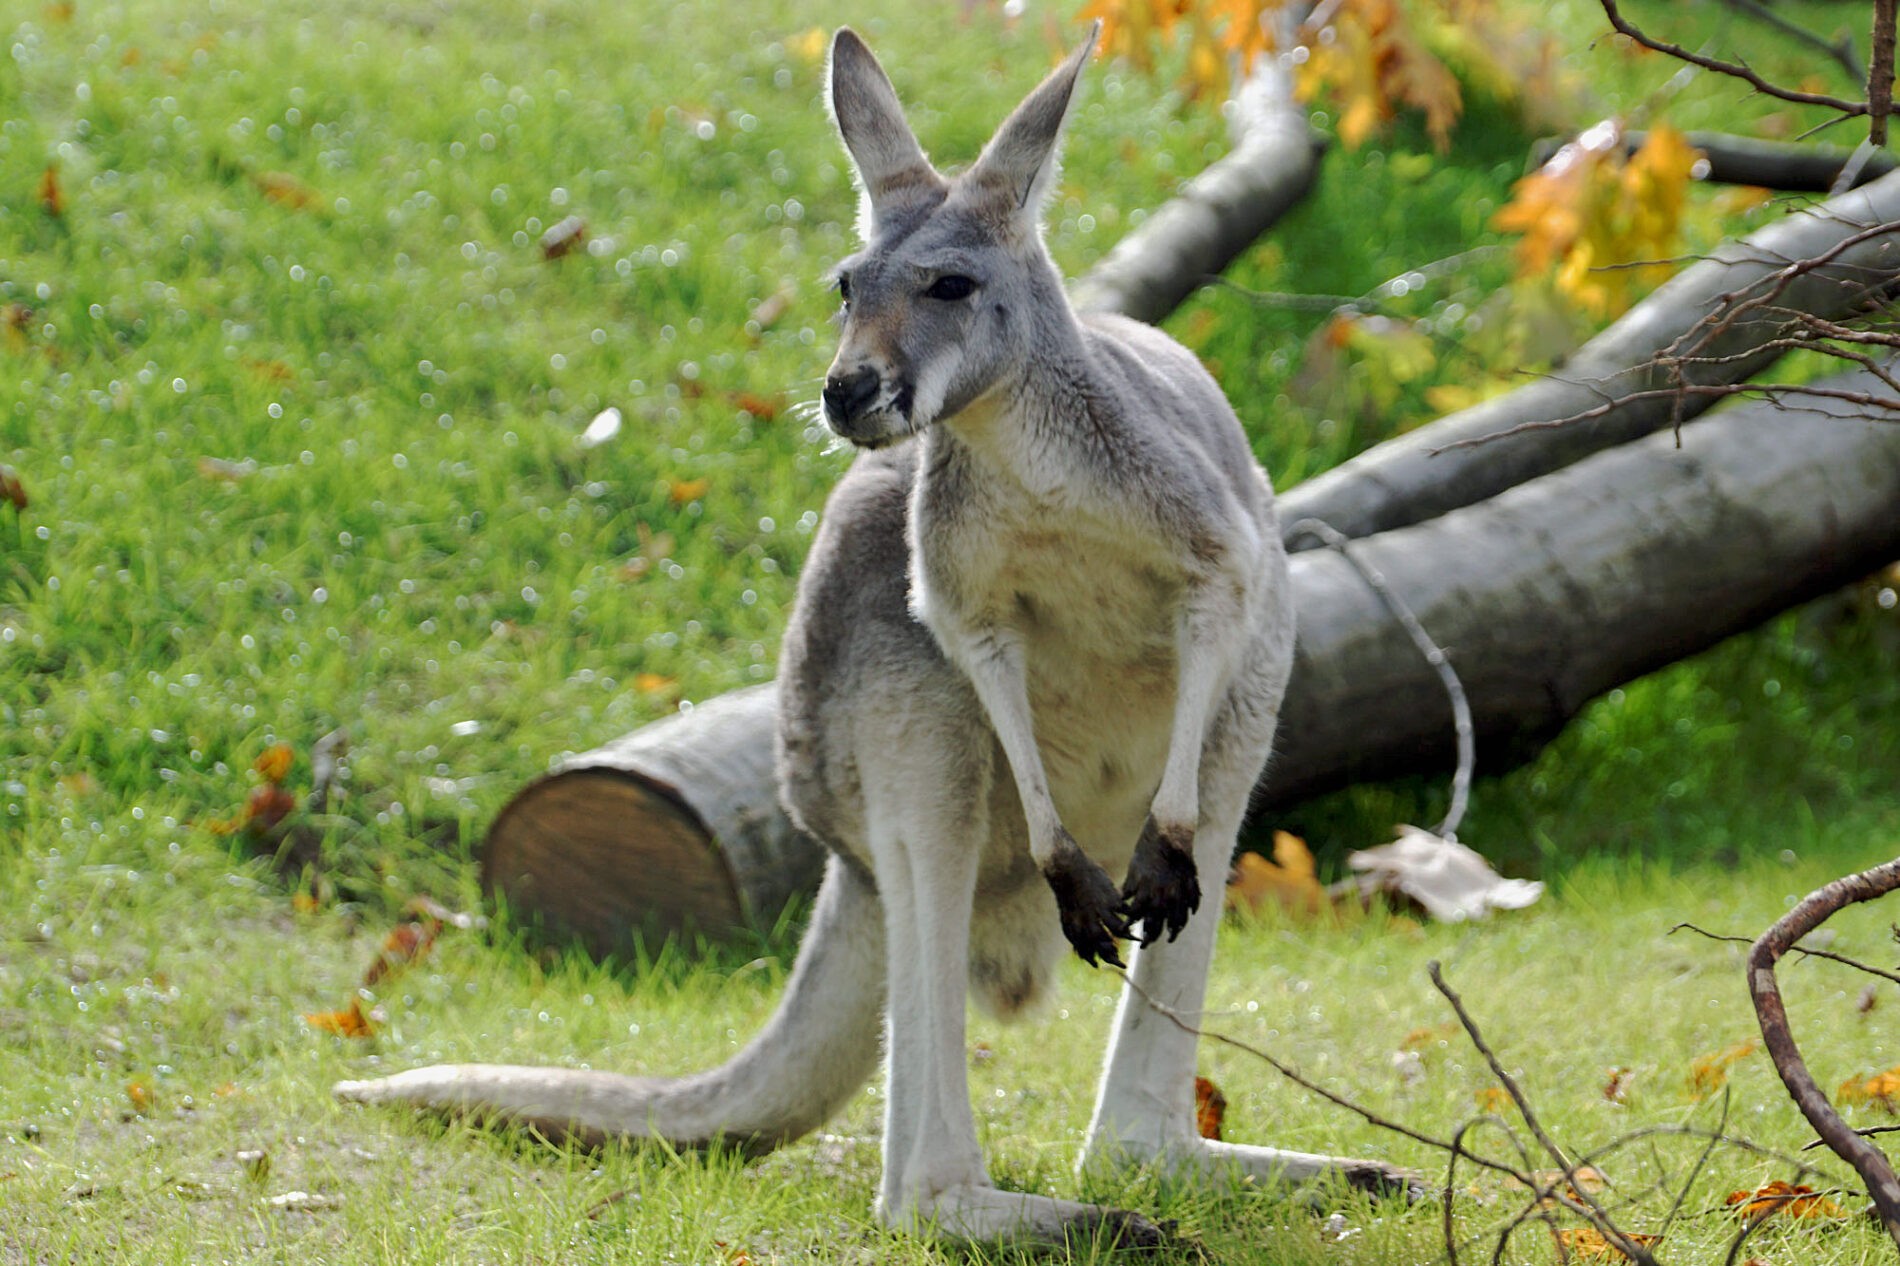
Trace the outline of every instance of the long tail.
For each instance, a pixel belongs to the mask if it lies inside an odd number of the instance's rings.
[[[339,1099],[360,1103],[395,1104],[502,1119],[558,1137],[597,1143],[608,1138],[661,1138],[681,1148],[723,1144],[757,1156],[817,1128],[869,1079],[878,1063],[885,987],[884,923],[877,897],[868,880],[832,858],[781,1005],[764,1029],[727,1064],[678,1079],[633,1077],[606,1072],[503,1065],[437,1065],[377,1080],[339,1082],[333,1089]]]

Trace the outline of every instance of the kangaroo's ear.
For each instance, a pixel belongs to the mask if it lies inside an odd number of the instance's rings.
[[[894,86],[869,48],[853,30],[845,26],[835,33],[829,58],[827,100],[841,137],[855,168],[863,197],[858,230],[867,238],[879,213],[921,191],[942,189],[943,181],[930,164],[905,119]]]
[[[1032,227],[1038,222],[1043,204],[1055,186],[1059,168],[1059,143],[1081,74],[1095,47],[1103,24],[1097,19],[1084,42],[1026,98],[1001,125],[972,168],[966,179],[1009,199],[1011,213]]]

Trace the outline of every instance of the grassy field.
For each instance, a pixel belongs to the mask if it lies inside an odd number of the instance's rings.
[[[302,1017],[344,1003],[405,899],[475,905],[471,852],[500,803],[559,756],[773,671],[776,636],[823,497],[847,459],[794,417],[829,359],[825,268],[850,250],[855,195],[818,100],[824,26],[855,22],[886,56],[932,154],[967,157],[1051,57],[1039,10],[1012,24],[991,8],[734,3],[718,9],[567,3],[46,4],[0,29],[0,454],[31,500],[0,512],[0,1262],[939,1260],[963,1253],[883,1236],[868,1218],[877,1165],[873,1089],[821,1140],[755,1165],[616,1149],[594,1154],[331,1105],[330,1081],[444,1058],[540,1061],[661,1072],[713,1063],[769,1013],[795,934],[613,970],[521,946],[508,929],[456,934],[376,999],[388,1016],[370,1040],[319,1034]],[[1752,934],[1813,884],[1892,854],[1900,827],[1899,622],[1869,591],[1821,604],[1602,700],[1527,767],[1479,784],[1464,837],[1509,869],[1554,882],[1542,907],[1482,929],[1239,923],[1225,931],[1209,1026],[1261,1044],[1378,1109],[1439,1133],[1472,1115],[1492,1079],[1455,1035],[1432,1035],[1412,1072],[1405,1037],[1449,1018],[1422,971],[1440,957],[1561,1138],[1582,1151],[1643,1125],[1714,1124],[1722,1108],[1687,1091],[1689,1063],[1752,1029],[1732,948],[1664,935],[1680,919]],[[1316,195],[1231,274],[1245,291],[1360,295],[1402,271],[1485,242],[1535,129],[1511,101],[1476,86],[1445,156],[1405,121],[1380,145],[1332,153]],[[1313,405],[1300,353],[1324,314],[1213,288],[1169,323],[1216,368],[1282,487],[1431,412],[1426,389],[1501,369],[1440,347],[1382,411]],[[1049,240],[1064,269],[1081,270],[1223,145],[1218,117],[1119,67],[1098,67],[1075,120]],[[1113,983],[1072,964],[1056,1011],[1027,1027],[974,1029],[979,1120],[1002,1183],[1076,1195],[1073,1159]],[[1217,1261],[1415,1261],[1440,1251],[1435,1211],[1336,1202],[1357,1234],[1324,1243],[1320,1218],[1279,1191],[1173,1189],[1138,1176],[1087,1194],[1180,1219]],[[1585,122],[1610,105],[1703,127],[1776,113],[1726,86],[1590,41],[1595,6],[1568,0],[1539,9],[1566,41],[1566,109]],[[347,728],[351,761],[314,870],[291,868],[209,828],[246,802],[259,754],[288,742],[299,789],[317,737]],[[1230,1097],[1229,1138],[1441,1162],[1318,1103],[1235,1051],[1207,1046],[1204,1067]],[[1813,965],[1794,969],[1796,1020],[1825,1086],[1895,1064],[1890,995],[1858,1011],[1861,979]],[[1445,789],[1424,781],[1336,795],[1288,819],[1326,860],[1435,813]],[[1734,1230],[1720,1197],[1790,1170],[1728,1148],[1713,1155],[1667,1241],[1669,1261],[1719,1261]],[[1809,1137],[1759,1054],[1734,1067],[1728,1129],[1785,1152]],[[1765,1229],[1748,1250],[1776,1263],[1888,1260],[1868,1225]],[[1478,307],[1509,266],[1487,258],[1411,300],[1400,316]],[[1629,1198],[1691,1168],[1695,1149],[1676,1142],[1603,1166]],[[1873,910],[1841,921],[1837,950],[1890,961],[1886,927]],[[1511,1216],[1509,1196],[1482,1182],[1459,1203],[1470,1236]],[[1757,36],[1708,5],[1682,15],[1681,42]],[[537,239],[570,214],[587,221],[581,247],[549,262]],[[1691,221],[1702,241],[1746,222],[1705,198]],[[626,417],[614,440],[585,449],[576,438],[608,406]],[[1612,1066],[1636,1070],[1627,1105],[1601,1095]],[[1655,1230],[1674,1188],[1631,1213],[1633,1229]],[[1767,40],[1755,60],[1789,75],[1799,56]],[[1786,7],[1825,29],[1839,18],[1824,4]],[[1517,1256],[1550,1259],[1532,1232]]]

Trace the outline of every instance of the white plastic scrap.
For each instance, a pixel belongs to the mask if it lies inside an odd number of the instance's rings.
[[[1393,843],[1348,854],[1348,865],[1360,873],[1359,886],[1363,893],[1382,892],[1402,895],[1420,904],[1433,919],[1452,922],[1485,917],[1491,910],[1524,908],[1540,899],[1544,886],[1541,882],[1502,878],[1471,848],[1414,826],[1401,825]]]

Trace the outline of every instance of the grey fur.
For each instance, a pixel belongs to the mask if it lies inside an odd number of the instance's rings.
[[[1201,1007],[1224,879],[1249,793],[1267,758],[1292,658],[1293,618],[1269,485],[1222,393],[1192,355],[1159,331],[1118,317],[1077,317],[1042,244],[1038,213],[1055,178],[1057,142],[1093,38],[1027,98],[967,173],[951,180],[928,168],[884,72],[857,36],[842,30],[832,45],[830,104],[865,191],[863,250],[840,267],[850,298],[824,400],[828,424],[865,450],[833,492],[803,574],[781,654],[777,770],[786,809],[835,853],[785,1000],[765,1031],[724,1067],[673,1082],[527,1069],[433,1068],[338,1088],[347,1098],[506,1113],[592,1131],[769,1147],[815,1125],[862,1080],[882,1022],[888,1087],[878,1214],[887,1224],[981,1238],[1051,1238],[1108,1227],[1129,1243],[1154,1243],[1160,1232],[1137,1216],[990,1186],[967,1100],[965,999],[1011,1016],[1043,995],[1068,941],[1088,959],[1111,958],[1133,918],[1153,943],[1136,946],[1083,1155],[1083,1164],[1151,1163],[1184,1173],[1226,1169],[1289,1181],[1332,1171],[1403,1185],[1386,1166],[1199,1139],[1193,1105],[1194,1039],[1144,1000],[1193,1014]]]

